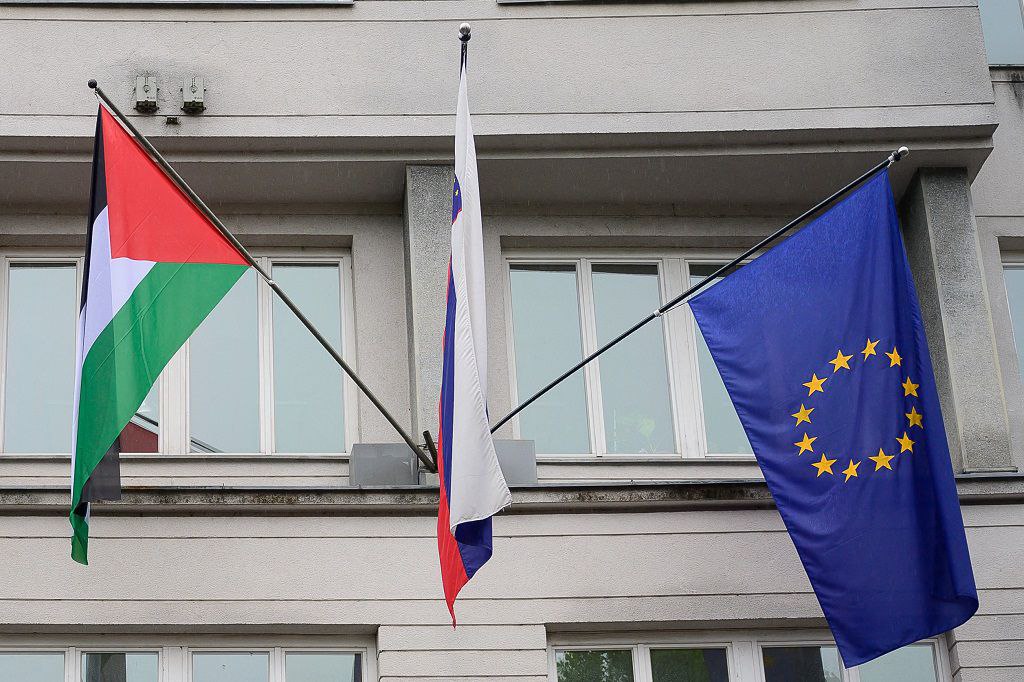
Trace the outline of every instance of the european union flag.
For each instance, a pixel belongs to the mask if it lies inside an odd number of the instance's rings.
[[[788,240],[693,298],[690,305],[735,406],[771,492],[797,550],[847,667],[858,665],[907,644],[960,626],[977,611],[978,601],[939,403],[915,289],[901,239],[887,171],[883,171]]]

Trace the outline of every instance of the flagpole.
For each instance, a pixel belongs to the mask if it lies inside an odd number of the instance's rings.
[[[272,278],[215,214],[156,149],[151,143],[121,112],[98,85],[96,80],[89,80],[88,85],[108,109],[148,152],[151,157],[210,221],[224,238],[235,248],[328,353],[391,425],[429,471],[436,472],[435,464],[390,413],[330,342],[300,310],[294,302]]]
[[[493,425],[490,432],[495,432],[523,410],[573,374],[628,337],[649,323],[680,305],[688,298],[695,294],[761,249],[773,242],[809,217],[855,188],[881,170],[889,167],[909,154],[909,149],[905,146],[901,146],[882,161],[845,186],[789,222],[701,280],[581,360],[517,406]]]

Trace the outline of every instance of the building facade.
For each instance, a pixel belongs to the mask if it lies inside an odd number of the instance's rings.
[[[335,682],[343,680],[695,680],[743,682],[1010,682],[1024,679],[1024,354],[1024,264],[1024,24],[1015,0],[713,0],[706,2],[535,2],[455,1],[54,3],[0,2],[5,77],[0,82],[0,603],[1,682]],[[458,55],[457,26],[471,21],[470,97],[479,156],[488,268],[490,413],[500,416],[576,359],[905,144],[912,153],[891,172],[926,324],[981,602],[978,614],[962,627],[855,670],[842,671],[824,619],[688,310],[676,309],[524,412],[498,435],[536,441],[538,483],[513,487],[514,507],[495,518],[495,554],[458,599],[459,628],[453,630],[442,598],[435,542],[436,485],[351,486],[348,458],[355,443],[397,442],[397,436],[252,274],[244,278],[167,368],[122,442],[123,500],[94,508],[90,567],[72,563],[67,522],[76,293],[80,281],[96,103],[85,83],[94,77],[334,341],[381,398],[416,433],[436,429]]]

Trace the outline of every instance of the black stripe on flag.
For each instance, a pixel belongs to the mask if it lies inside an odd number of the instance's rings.
[[[80,311],[84,313],[87,301],[94,227],[95,221],[107,206],[107,197],[103,145],[102,114],[98,110],[92,172],[92,190],[88,223]],[[84,485],[81,498],[83,506],[89,502],[121,500],[121,488],[119,452],[119,439],[115,439]],[[83,508],[80,513],[85,514]],[[77,430],[78,424],[73,427]]]

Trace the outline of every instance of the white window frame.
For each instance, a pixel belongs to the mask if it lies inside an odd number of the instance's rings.
[[[285,655],[291,653],[360,654],[361,680],[377,680],[377,652],[373,638],[362,636],[289,635],[276,636],[196,635],[179,636],[169,635],[87,636],[34,634],[30,635],[7,635],[0,638],[0,653],[59,653],[64,655],[64,682],[81,682],[84,653],[156,653],[158,657],[158,682],[193,682],[192,663],[192,653],[269,653],[269,682],[285,682]]]
[[[701,398],[695,321],[687,305],[684,310],[675,310],[661,316],[676,453],[668,454],[608,454],[606,447],[600,379],[600,357],[583,368],[584,382],[591,452],[579,454],[554,454],[538,452],[538,460],[627,460],[632,462],[677,460],[726,461],[752,462],[753,455],[745,453],[709,453]],[[564,264],[576,267],[577,293],[584,356],[598,348],[593,296],[592,265],[608,263],[651,264],[657,265],[662,304],[689,287],[690,265],[722,264],[734,257],[734,253],[710,250],[587,250],[515,249],[504,252],[505,286],[506,343],[511,405],[519,402],[515,354],[515,333],[512,309],[511,267],[520,264]],[[511,422],[514,438],[522,437],[518,415]],[[637,320],[650,311],[637,309]]]
[[[827,631],[818,630],[754,631],[735,631],[681,632],[655,631],[648,633],[613,634],[557,633],[549,634],[548,655],[548,682],[557,682],[556,652],[572,650],[632,650],[634,682],[653,682],[650,653],[654,649],[679,648],[725,648],[730,682],[765,682],[762,649],[773,647],[820,646],[835,647],[834,641]],[[948,682],[951,678],[947,649],[941,636],[921,640],[914,645],[927,645],[931,647],[938,682]],[[844,669],[839,658],[843,682],[861,682],[858,668]]]
[[[260,445],[258,452],[232,453],[192,453],[188,420],[188,340],[168,363],[157,382],[160,424],[157,453],[123,453],[138,456],[158,457],[165,456],[192,458],[199,457],[247,458],[255,455],[284,459],[347,458],[352,444],[358,441],[358,389],[347,375],[343,375],[343,401],[346,451],[338,453],[278,453],[274,451],[273,340],[272,315],[275,295],[265,282],[257,281],[257,300],[258,357],[260,377],[259,415]],[[352,366],[356,366],[356,342],[351,252],[334,249],[261,249],[255,259],[269,271],[273,265],[337,265],[340,277],[342,345],[338,350]],[[81,296],[84,258],[67,250],[10,248],[0,252],[0,368],[6,368],[7,352],[9,277],[11,265],[74,265],[76,269],[76,302]],[[0,371],[0,454],[3,454],[6,389],[6,371]],[[70,457],[70,453],[37,453],[52,456]],[[34,455],[30,453],[15,453],[9,456]]]
[[[1024,270],[1024,253],[1020,252],[1001,252],[1000,270],[999,274],[1003,285],[1003,291],[1006,302],[1007,318],[1006,318],[1009,323],[1009,333],[1013,343],[1013,347],[1018,357],[1021,358],[1023,348],[1020,344],[1024,344],[1024,339],[1017,339],[1014,333],[1013,326],[1013,312],[1010,301],[1009,292],[1006,287],[1005,271],[1009,269],[1018,270]]]

